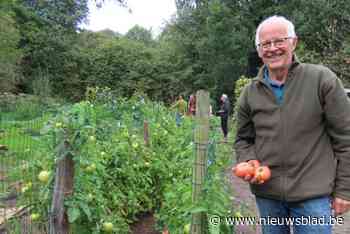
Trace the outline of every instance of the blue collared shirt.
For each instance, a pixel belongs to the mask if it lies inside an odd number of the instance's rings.
[[[276,98],[278,104],[281,105],[283,101],[284,91],[284,84],[280,84],[270,78],[269,75],[268,69],[265,68],[264,71],[264,78],[270,86]]]

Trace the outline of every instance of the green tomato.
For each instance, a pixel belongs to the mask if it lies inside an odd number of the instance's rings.
[[[40,218],[40,214],[36,213],[32,213],[30,217],[32,221],[36,221]]]
[[[234,216],[237,217],[243,217],[241,213],[238,211],[234,213]]]
[[[32,186],[32,182],[29,182],[25,185],[29,188],[33,187]]]
[[[26,186],[25,186],[21,188],[21,192],[24,193],[30,189]]]
[[[96,165],[93,163],[91,164],[84,169],[88,172],[92,172],[96,171]]]
[[[186,224],[184,227],[183,232],[184,230],[184,234],[190,234],[191,225],[190,224]]]
[[[104,222],[103,225],[103,231],[108,232],[106,233],[111,233],[113,230],[113,224],[110,222]]]
[[[57,122],[55,125],[56,128],[58,128],[62,127],[62,123],[61,122]]]
[[[49,178],[49,174],[50,174],[48,171],[44,170],[40,172],[38,176],[39,181],[43,182],[44,183],[48,182]]]
[[[87,197],[87,201],[90,202],[94,199],[94,195],[90,193],[88,193]]]

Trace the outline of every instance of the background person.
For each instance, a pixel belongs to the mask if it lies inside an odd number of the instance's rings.
[[[297,43],[297,37],[292,23],[283,17],[273,15],[261,23],[258,27],[256,33],[256,45],[258,53],[264,64],[257,77],[250,82],[243,90],[238,102],[237,123],[237,133],[235,143],[235,149],[238,162],[256,159],[271,168],[271,179],[261,184],[257,184],[257,178],[246,176],[245,180],[250,182],[251,191],[255,195],[258,208],[261,216],[280,217],[324,217],[328,220],[332,213],[331,206],[335,215],[339,215],[349,211],[350,204],[350,105],[341,82],[332,71],[321,65],[300,63],[294,53]],[[294,225],[294,233],[331,233],[333,228],[329,225]],[[286,225],[262,225],[262,233],[274,233],[279,234],[290,233],[290,227]]]
[[[225,143],[226,141],[227,143],[228,127],[228,120],[230,112],[230,103],[228,98],[226,94],[222,94],[220,101],[221,102],[220,109],[218,112],[219,115],[221,120],[221,127],[223,134]]]
[[[182,95],[180,95],[179,94],[178,99],[171,107],[171,109],[176,109],[175,117],[176,121],[176,125],[179,126],[181,125],[182,119],[184,116],[187,110],[187,102],[184,100]]]
[[[191,116],[195,116],[196,112],[196,96],[193,94],[191,94],[189,98],[188,107],[188,115]]]

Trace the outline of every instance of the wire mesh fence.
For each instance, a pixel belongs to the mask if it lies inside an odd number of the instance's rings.
[[[38,105],[27,102],[19,101],[15,102],[9,98],[7,99],[2,97],[0,104],[0,233],[44,233],[46,228],[45,225],[32,225],[31,206],[33,203],[33,193],[38,185],[34,183],[35,172],[35,168],[29,166],[29,163],[38,147],[38,138],[40,135],[40,129],[44,121],[44,117]]]

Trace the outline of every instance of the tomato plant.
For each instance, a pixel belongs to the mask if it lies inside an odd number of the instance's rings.
[[[203,200],[200,204],[192,204],[192,176],[193,154],[196,146],[193,141],[193,132],[194,124],[193,119],[185,117],[182,123],[181,127],[177,127],[172,113],[162,104],[146,100],[142,101],[137,96],[128,100],[121,98],[115,98],[110,95],[107,90],[103,90],[101,95],[97,92],[92,92],[89,100],[71,105],[65,105],[50,116],[41,130],[40,146],[26,169],[35,175],[35,179],[32,184],[25,180],[22,194],[23,198],[31,196],[33,203],[33,212],[40,215],[38,220],[50,220],[48,209],[51,203],[56,164],[59,159],[57,150],[64,140],[68,140],[72,147],[69,152],[72,156],[75,164],[74,185],[74,191],[72,196],[67,197],[64,204],[67,209],[68,219],[74,233],[99,233],[108,232],[124,234],[130,232],[129,225],[135,221],[138,215],[144,212],[153,212],[157,220],[157,225],[160,231],[166,226],[170,233],[181,233],[191,220],[191,214],[200,210],[206,210],[218,215],[227,215],[230,210],[231,201],[222,178],[222,171],[230,162],[228,153],[211,157],[208,163],[208,177],[205,182]],[[143,123],[146,119],[149,129],[149,144],[145,145],[143,130]],[[210,137],[219,139],[220,135],[213,131]],[[218,125],[220,120],[215,118],[210,121]]]

